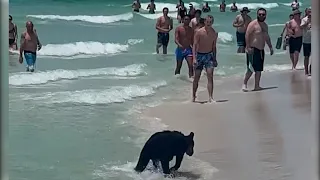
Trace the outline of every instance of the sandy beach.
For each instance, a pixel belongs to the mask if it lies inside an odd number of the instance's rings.
[[[311,79],[306,78],[303,71],[284,71],[282,72],[263,73],[261,81],[261,86],[269,89],[257,92],[249,92],[245,93],[240,90],[242,83],[242,79],[227,79],[215,86],[214,93],[215,99],[224,101],[210,104],[206,103],[191,103],[189,98],[191,94],[191,83],[190,86],[190,93],[184,101],[167,102],[159,106],[148,109],[144,112],[146,116],[160,118],[165,124],[169,125],[169,129],[181,131],[188,135],[192,130],[195,134],[195,157],[210,163],[219,170],[211,179],[250,180],[290,179],[290,180],[313,179],[312,174],[312,134],[314,131],[311,121]],[[207,91],[198,93],[198,100],[201,101],[207,100]],[[249,83],[249,87],[253,89],[253,78]],[[200,85],[204,87],[207,84],[203,80]]]

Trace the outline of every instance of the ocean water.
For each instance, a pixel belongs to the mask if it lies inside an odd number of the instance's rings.
[[[138,175],[132,171],[144,142],[153,132],[167,128],[160,120],[153,118],[142,118],[140,113],[142,109],[158,105],[164,100],[175,98],[182,91],[186,92],[190,83],[184,81],[187,74],[186,64],[183,67],[181,79],[173,76],[175,65],[173,33],[171,31],[168,55],[155,55],[156,32],[154,27],[156,18],[161,16],[162,7],[169,7],[171,17],[176,18],[175,0],[156,1],[157,14],[149,14],[145,11],[148,1],[142,1],[142,12],[133,14],[130,7],[132,2],[123,0],[94,0],[28,0],[11,0],[10,5],[10,12],[20,34],[24,29],[26,20],[33,20],[43,47],[38,53],[36,72],[31,74],[24,72],[24,66],[19,64],[17,55],[10,55],[9,63],[10,107],[10,144],[9,161],[10,178],[17,180],[58,180],[67,179],[74,180],[105,179],[123,180],[132,179],[162,179],[161,174],[146,172]],[[227,12],[223,13],[218,12],[219,1],[210,0],[209,4],[213,7],[210,13],[215,17],[214,28],[219,32],[218,53],[217,57],[219,65],[214,75],[222,77],[242,76],[245,70],[245,56],[236,54],[235,30],[231,25],[236,13]],[[250,16],[255,19],[255,10],[261,6],[268,10],[267,22],[272,40],[274,45],[291,10],[289,1],[280,2],[275,0],[260,1],[256,0],[242,0],[237,2],[239,8],[246,6],[251,10]],[[201,175],[200,179],[208,179],[218,170],[207,163],[193,158],[186,158],[181,168],[184,171],[193,171]],[[277,49],[273,56],[266,55],[266,71],[280,71],[291,68],[287,53]],[[302,1],[302,10],[310,5],[310,1]],[[204,2],[194,0],[193,4],[197,7]],[[178,23],[174,18],[174,27]]]

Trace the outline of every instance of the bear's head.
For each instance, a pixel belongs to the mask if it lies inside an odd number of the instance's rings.
[[[187,148],[186,153],[187,155],[192,156],[194,152],[193,150],[194,146],[194,139],[193,141],[194,133],[192,132],[187,136],[185,136],[187,144]]]

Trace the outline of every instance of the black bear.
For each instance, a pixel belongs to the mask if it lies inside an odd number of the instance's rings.
[[[150,160],[152,160],[154,166],[158,169],[159,162],[160,160],[164,175],[165,174],[170,174],[170,172],[178,170],[180,166],[183,159],[184,153],[190,156],[194,155],[193,154],[194,142],[193,138],[195,133],[191,132],[188,136],[186,136],[180,132],[176,131],[171,131],[165,130],[167,131],[158,132],[152,135],[145,144],[140,154],[139,160],[135,168],[135,171],[140,172],[144,171]],[[174,166],[169,169],[169,162],[174,158],[172,157],[176,156],[176,162]]]

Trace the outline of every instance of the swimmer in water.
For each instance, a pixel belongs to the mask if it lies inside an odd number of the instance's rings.
[[[141,7],[140,1],[139,0],[135,0],[132,5],[132,6],[134,12],[139,12],[139,10]]]
[[[206,13],[211,11],[211,8],[209,6],[207,1],[203,6],[202,11]]]
[[[13,19],[11,15],[9,15],[9,48],[16,50],[18,49],[17,46],[17,28],[16,23],[15,25],[12,21]]]
[[[148,4],[147,9],[148,9],[150,14],[155,14],[156,6],[154,3],[154,0],[151,0],[150,4]]]
[[[177,18],[179,23],[181,23],[181,21],[184,17],[185,16],[187,15],[187,10],[185,6],[184,7],[184,3],[185,2],[181,1],[181,4],[178,8],[178,14]]]
[[[226,7],[225,0],[223,0],[221,4],[220,5],[220,12],[225,12]]]
[[[237,12],[238,11],[238,7],[236,6],[236,2],[233,2],[233,4],[230,8],[231,11],[233,12]]]

